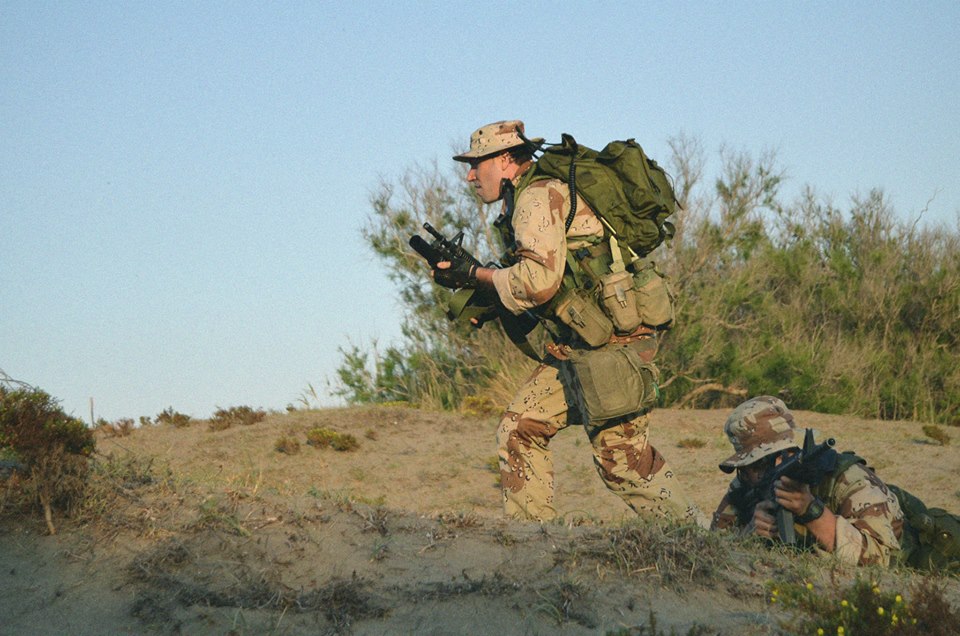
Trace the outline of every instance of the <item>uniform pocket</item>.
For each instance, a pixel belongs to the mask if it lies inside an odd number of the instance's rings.
[[[654,406],[659,396],[657,383],[659,375],[655,364],[643,362],[637,342],[619,345],[610,345],[596,350],[571,352],[567,365],[568,378],[581,400],[580,407],[584,410],[585,421],[600,421],[644,411]]]

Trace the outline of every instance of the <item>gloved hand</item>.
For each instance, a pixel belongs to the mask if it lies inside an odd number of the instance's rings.
[[[450,289],[471,288],[475,288],[477,284],[476,272],[479,266],[466,260],[462,260],[458,262],[451,262],[445,261],[439,262],[432,272],[434,280],[437,284]]]

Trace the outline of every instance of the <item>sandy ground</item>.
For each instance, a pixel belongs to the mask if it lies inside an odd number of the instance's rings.
[[[341,409],[270,415],[265,422],[211,432],[203,421],[183,430],[161,425],[98,441],[98,460],[109,469],[108,486],[78,519],[60,519],[60,534],[45,537],[42,519],[6,511],[0,520],[0,634],[576,634],[647,633],[652,609],[660,629],[684,634],[697,624],[704,634],[781,633],[784,617],[766,603],[765,583],[784,574],[784,564],[733,543],[720,549],[744,554],[711,573],[710,545],[701,553],[697,537],[667,535],[652,526],[641,531],[654,554],[638,553],[636,563],[616,556],[624,544],[610,537],[632,515],[616,496],[606,491],[594,470],[588,441],[579,427],[561,432],[553,442],[561,522],[545,525],[503,521],[495,472],[494,417],[474,418],[397,407]],[[934,445],[915,422],[884,422],[797,412],[798,423],[837,438],[837,447],[867,457],[884,480],[908,488],[931,505],[960,511],[960,439],[947,446]],[[690,410],[657,410],[651,435],[697,503],[710,513],[727,486],[716,466],[731,451],[721,431],[726,412]],[[285,435],[304,442],[306,431],[319,425],[355,435],[360,449],[346,453],[302,445],[298,454],[277,453],[275,442]],[[946,589],[955,601],[960,595],[960,583],[950,579]],[[679,557],[690,573],[678,575]]]

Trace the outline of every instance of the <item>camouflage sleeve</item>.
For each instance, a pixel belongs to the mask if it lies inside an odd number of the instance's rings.
[[[569,247],[575,248],[586,243],[585,237],[602,236],[603,230],[599,220],[582,199],[578,197],[578,209],[569,233],[565,233],[565,222],[569,209],[569,187],[559,180],[536,181],[519,194],[513,217],[517,262],[510,267],[496,271],[493,276],[494,286],[504,306],[513,313],[518,314],[548,302],[556,293],[560,286],[564,270],[569,237]]]
[[[712,517],[710,530],[732,530],[739,528],[739,512],[735,505],[731,502],[731,493],[736,483],[736,479],[731,485],[727,492],[721,500],[717,508]]]
[[[875,564],[886,566],[899,549],[903,526],[903,515],[895,496],[872,471],[860,464],[855,464],[838,476],[824,502],[837,515],[836,540],[834,555],[845,563],[862,565]]]

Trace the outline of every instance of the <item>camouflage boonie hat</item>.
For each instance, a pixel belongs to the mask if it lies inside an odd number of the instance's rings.
[[[473,132],[471,136],[469,151],[453,157],[454,160],[464,162],[494,154],[510,148],[527,145],[521,136],[524,132],[524,123],[519,120],[507,120],[492,123],[484,126]],[[542,144],[544,140],[539,137],[529,141],[535,145]]]
[[[794,441],[794,418],[782,400],[771,396],[759,396],[740,404],[731,414],[725,422],[724,430],[736,452],[718,466],[726,473],[732,473],[736,468],[748,465],[769,455],[786,449],[799,447]]]

